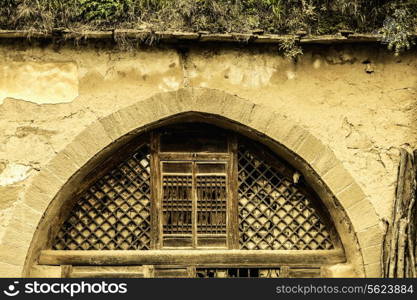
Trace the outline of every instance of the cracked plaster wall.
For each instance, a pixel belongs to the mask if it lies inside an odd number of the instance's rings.
[[[393,199],[400,147],[415,149],[417,142],[417,134],[414,129],[417,109],[417,52],[410,52],[401,57],[394,57],[380,46],[363,45],[315,46],[306,47],[304,55],[295,64],[280,56],[274,47],[249,47],[195,46],[179,51],[174,48],[149,48],[126,52],[95,44],[78,48],[70,46],[56,47],[3,42],[0,46],[0,240],[10,212],[19,200],[19,195],[37,171],[91,122],[139,100],[143,100],[159,92],[175,90],[185,86],[205,87],[219,89],[265,105],[295,120],[330,147],[361,186],[381,218],[389,218]]]

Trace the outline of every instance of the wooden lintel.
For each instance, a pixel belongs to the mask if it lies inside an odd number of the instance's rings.
[[[339,249],[335,250],[144,250],[140,251],[130,250],[123,251],[111,250],[43,250],[39,259],[39,264],[46,265],[88,265],[107,266],[130,265],[161,265],[165,264],[176,265],[212,265],[233,266],[237,265],[244,266],[272,266],[287,265],[291,266],[304,265],[321,265],[341,263],[346,261],[343,250]]]

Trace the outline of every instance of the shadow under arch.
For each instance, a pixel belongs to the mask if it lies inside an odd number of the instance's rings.
[[[25,258],[22,264],[15,264],[23,276],[29,276],[31,268],[36,262],[40,252],[51,238],[51,227],[60,219],[60,215],[71,196],[81,191],[84,181],[94,169],[122,149],[139,135],[159,127],[171,124],[185,122],[200,122],[212,124],[241,134],[266,146],[302,173],[305,179],[318,195],[329,212],[344,247],[348,263],[353,266],[356,277],[369,276],[376,277],[380,275],[367,270],[367,266],[374,266],[375,262],[368,259],[364,250],[378,245],[370,244],[365,234],[355,234],[364,233],[375,234],[378,230],[382,233],[374,208],[355,181],[336,158],[331,150],[306,130],[268,107],[254,104],[246,100],[217,90],[185,88],[177,91],[159,94],[113,113],[106,117],[96,121],[83,131],[39,172],[26,190],[23,198],[22,209],[29,207],[39,212],[38,217],[30,220],[32,231],[27,235],[33,237],[21,245]],[[14,219],[22,218],[21,213],[15,210]],[[6,230],[13,230],[11,222]]]

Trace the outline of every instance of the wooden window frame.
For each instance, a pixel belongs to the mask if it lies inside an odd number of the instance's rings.
[[[193,194],[193,243],[192,247],[176,247],[168,248],[163,246],[162,239],[163,235],[161,215],[162,215],[162,178],[163,174],[162,169],[162,164],[170,162],[188,162],[192,164],[193,190],[195,193],[196,189],[195,179],[198,175],[196,173],[196,164],[202,163],[225,164],[226,168],[225,174],[226,178],[227,203],[226,216],[226,249],[238,249],[238,241],[239,237],[238,230],[237,203],[237,178],[235,178],[237,173],[237,151],[236,137],[233,135],[227,137],[227,152],[219,153],[209,152],[211,153],[191,152],[162,152],[160,144],[160,133],[156,132],[151,134],[151,161],[152,175],[151,179],[153,206],[151,209],[152,216],[156,217],[152,223],[151,234],[151,239],[155,241],[152,249],[207,249],[204,247],[197,247],[196,242],[197,237],[196,232],[197,221],[195,217],[197,196]],[[207,247],[209,250],[214,248]]]
[[[238,184],[238,147],[240,139],[236,133],[227,134],[227,152],[218,153],[190,152],[160,152],[160,131],[156,130],[143,137],[149,142],[151,176],[150,180],[151,192],[151,220],[150,231],[151,241],[150,250],[42,250],[39,259],[39,263],[47,265],[90,266],[137,266],[142,265],[165,266],[170,265],[183,266],[194,269],[198,267],[229,267],[234,268],[245,267],[264,268],[299,266],[318,267],[346,262],[344,250],[336,231],[324,209],[320,207],[320,213],[323,219],[331,233],[334,249],[328,250],[240,250],[239,239]],[[204,248],[168,249],[162,246],[162,179],[161,164],[165,161],[216,162],[220,161],[227,164],[226,174],[227,178],[227,203],[226,232],[227,249]],[[286,163],[281,161],[274,155],[254,143],[249,146],[250,150],[255,152],[264,157],[280,172],[288,176],[293,175],[292,170]],[[316,195],[307,185],[299,188],[312,195]],[[195,203],[193,199],[193,210]],[[144,272],[149,275],[149,271]]]

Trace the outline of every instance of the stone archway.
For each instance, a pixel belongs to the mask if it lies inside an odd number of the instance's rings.
[[[184,117],[191,114],[222,126],[243,127],[243,133],[259,140],[278,153],[301,171],[325,203],[342,238],[348,258],[355,266],[358,276],[376,277],[380,276],[380,266],[379,259],[382,231],[375,210],[358,185],[329,148],[307,131],[289,119],[266,107],[217,90],[185,88],[177,91],[159,94],[113,113],[91,124],[49,162],[33,179],[15,208],[3,238],[3,250],[0,254],[0,264],[4,264],[2,276],[28,276],[30,268],[42,246],[42,237],[48,236],[48,225],[52,219],[57,217],[58,208],[71,192],[71,187],[80,183],[84,175],[94,167],[96,157],[125,142],[135,135],[161,123]]]

